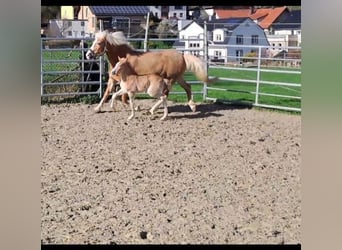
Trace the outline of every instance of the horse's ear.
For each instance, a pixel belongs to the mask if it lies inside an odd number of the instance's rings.
[[[118,59],[120,62],[121,59],[118,55]]]

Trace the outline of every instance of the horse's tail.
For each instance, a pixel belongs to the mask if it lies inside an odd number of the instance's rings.
[[[217,81],[219,77],[215,77],[211,79],[209,79],[207,74],[206,71],[206,64],[199,58],[193,55],[189,54],[184,54],[183,56],[186,63],[186,70],[194,73],[198,79],[199,80],[208,83],[212,83]]]

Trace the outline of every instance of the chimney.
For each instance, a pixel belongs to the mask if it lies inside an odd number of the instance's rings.
[[[254,6],[250,6],[250,15],[254,14],[255,12]]]

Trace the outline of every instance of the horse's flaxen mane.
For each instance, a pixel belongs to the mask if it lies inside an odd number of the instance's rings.
[[[101,31],[97,33],[96,34],[95,36],[96,38],[105,37],[108,42],[112,45],[126,45],[132,49],[134,48],[129,44],[129,43],[124,35],[122,31],[110,32],[106,31]]]

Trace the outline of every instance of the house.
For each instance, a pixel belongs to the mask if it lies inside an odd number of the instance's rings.
[[[80,6],[80,10],[78,14],[79,19],[88,19],[88,28],[90,33],[94,34],[99,28],[99,21],[102,20],[103,21],[103,25],[102,29],[110,29],[119,30],[124,32],[125,36],[130,37],[136,37],[139,35],[143,35],[143,29],[141,26],[141,24],[146,22],[146,17],[150,10],[149,10],[148,6],[123,6]]]
[[[267,8],[254,8],[252,5],[250,8],[234,9],[223,9],[215,8],[216,19],[237,18],[249,17],[255,22],[263,29],[264,29],[266,33],[270,33],[272,29],[272,25],[280,19],[281,19],[282,15],[286,15],[287,12],[290,12],[286,6],[281,7]]]
[[[231,18],[227,19],[212,20],[207,23],[208,49],[208,55],[210,60],[215,61],[219,60],[225,62],[232,61],[236,62],[236,61],[240,62],[243,56],[245,56],[251,53],[258,53],[258,46],[269,46],[269,44],[265,33],[262,28],[258,25],[250,18]],[[179,33],[179,40],[175,42],[174,47],[179,50],[185,49],[185,53],[189,53],[201,56],[204,56],[204,39],[203,41],[204,33],[204,26],[203,22],[194,20],[188,25],[183,28]],[[266,48],[263,48],[261,53],[266,53]]]
[[[79,20],[61,19],[63,20],[57,19],[50,19],[49,22],[46,34],[49,37],[55,37],[72,38],[76,38],[89,37],[90,35],[89,31],[87,29],[87,20]]]
[[[300,46],[301,44],[301,10],[293,10],[289,12],[288,12],[284,15],[277,22],[272,25],[273,33],[276,35],[285,35],[290,36],[289,41],[290,39],[288,46]],[[297,40],[295,40],[294,37],[297,37]],[[292,37],[293,39],[291,39],[291,35]]]
[[[293,10],[291,11],[285,6],[282,7],[266,8],[260,8],[258,9],[251,7],[248,9],[237,9],[229,10],[219,9],[215,9],[216,18],[239,17],[249,17],[255,21],[261,28],[263,28],[267,36],[268,41],[272,47],[268,54],[271,57],[276,56],[277,54],[285,49],[287,51],[289,46],[301,46],[301,10]]]
[[[148,6],[150,10],[153,14],[154,16],[159,18],[160,19],[165,18],[170,19],[185,20],[187,17],[187,6]]]
[[[72,20],[74,19],[74,6],[61,6],[61,19],[65,19]]]

